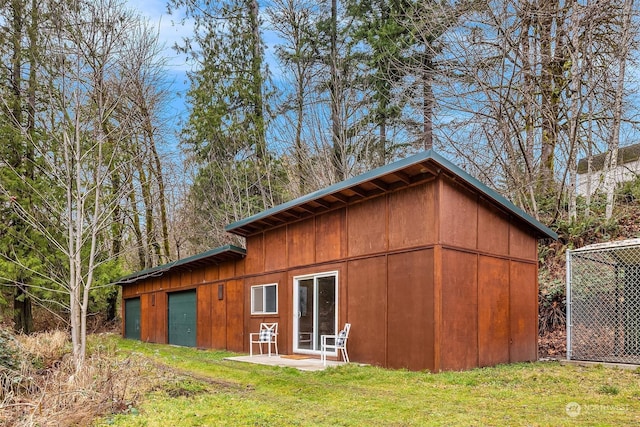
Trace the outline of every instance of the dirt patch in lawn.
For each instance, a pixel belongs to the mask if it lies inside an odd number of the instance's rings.
[[[165,379],[154,386],[152,391],[165,391],[169,396],[174,397],[184,396],[189,397],[204,393],[208,393],[225,391],[244,392],[252,390],[235,382],[226,381],[174,367],[149,359],[149,363],[153,363],[160,376]]]

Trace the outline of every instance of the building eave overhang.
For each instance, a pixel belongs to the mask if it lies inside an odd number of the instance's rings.
[[[379,196],[383,194],[431,180],[444,173],[453,179],[461,182],[531,227],[538,238],[558,239],[557,234],[498,193],[432,150],[429,150],[376,169],[282,204],[226,226],[225,231],[245,237],[288,223],[342,207],[358,201]]]
[[[144,270],[128,275],[117,280],[115,284],[123,286],[130,284],[149,278],[161,276],[170,272],[186,271],[205,266],[219,264],[230,261],[239,260],[246,256],[246,249],[232,245],[225,245],[208,251],[152,268]]]
[[[622,147],[621,146],[618,150],[617,166],[623,166],[628,163],[640,160],[640,143]],[[607,159],[608,152],[598,154],[591,157],[591,167],[590,165],[591,172],[595,172],[603,170],[605,167],[605,163]],[[589,167],[589,158],[583,158],[578,161],[577,170],[577,174],[587,174]]]

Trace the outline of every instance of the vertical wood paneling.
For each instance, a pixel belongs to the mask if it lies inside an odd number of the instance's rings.
[[[512,257],[537,261],[537,242],[536,238],[529,234],[524,230],[520,228],[518,223],[512,223],[509,236],[510,244],[510,254]]]
[[[478,213],[478,250],[497,255],[507,256],[509,253],[509,219],[505,214],[485,201],[480,201]]]
[[[264,234],[264,241],[266,246],[264,266],[265,272],[282,269],[286,267],[287,263],[286,251],[287,247],[287,228],[283,226],[266,232]]]
[[[226,335],[227,349],[231,351],[242,352],[244,349],[244,315],[243,280],[230,280],[225,283],[226,293]]]
[[[163,341],[162,330],[162,326],[163,318],[166,314],[159,310],[158,309],[158,294],[159,293],[156,292],[145,295],[148,299],[149,307],[149,339],[151,342],[158,343]]]
[[[315,234],[314,217],[306,220],[294,223],[287,226],[287,257],[289,267],[312,264],[315,258]]]
[[[211,300],[212,305],[211,326],[212,347],[216,349],[227,349],[227,301],[228,295],[227,284],[223,282],[218,282],[211,285],[212,289]],[[218,300],[218,288],[221,284],[223,287],[223,300]]]
[[[453,370],[492,365],[510,361],[534,360],[537,355],[537,241],[529,232],[528,228],[453,180],[442,176],[431,182],[417,185],[247,237],[246,259],[198,268],[193,271],[173,272],[123,287],[123,298],[141,295],[141,339],[156,342],[167,342],[167,291],[197,286],[197,346],[248,352],[248,333],[257,331],[261,321],[279,321],[279,349],[284,354],[292,352],[292,277],[299,275],[339,270],[339,328],[348,320],[353,326],[349,349],[352,360],[395,368]],[[278,315],[252,316],[250,312],[250,285],[278,283]],[[218,299],[218,285],[224,285],[224,299]],[[526,264],[510,258],[532,260]],[[419,248],[434,244],[433,250]]]
[[[490,366],[509,362],[509,338],[510,334],[509,311],[509,260],[480,256],[478,267],[478,340],[479,366]]]
[[[156,311],[156,323],[155,327],[156,331],[155,338],[155,342],[160,343],[167,343],[168,339],[168,297],[166,292],[157,292],[155,301],[156,305],[155,307]]]
[[[223,263],[219,264],[219,279],[222,280],[233,278],[236,276],[235,271],[235,262],[233,261],[228,261]]]
[[[433,371],[438,372],[441,370],[441,353],[442,331],[441,325],[442,321],[442,248],[440,245],[436,245],[433,250],[433,268],[434,272],[433,277],[433,336]]]
[[[198,322],[196,330],[197,334],[196,341],[198,347],[204,347],[208,348],[212,347],[212,289],[213,289],[212,285],[200,285],[197,290],[197,322]]]
[[[349,354],[352,359],[365,363],[385,366],[386,362],[386,314],[387,310],[386,285],[387,272],[385,255],[378,257],[352,261],[348,263],[347,284],[348,284],[347,301],[348,320],[352,325],[352,333],[349,342]]]
[[[150,278],[149,280],[152,284],[151,291],[155,292],[156,291],[161,287],[163,286],[164,280],[162,276],[158,277]]]
[[[279,273],[281,274],[270,277],[271,283],[278,283],[278,316],[273,320],[279,322],[279,334],[278,341],[279,349],[283,354],[292,353],[292,340],[291,336],[292,332],[292,325],[291,323],[293,307],[290,298],[293,292],[288,292],[288,289],[293,287],[292,283],[287,282],[287,273]],[[250,311],[250,307],[247,305],[247,311]]]
[[[176,273],[170,273],[169,289],[173,289],[178,288],[181,286],[181,276],[179,272],[174,272]]]
[[[252,274],[259,273],[264,271],[264,238],[262,233],[246,237],[246,246],[245,269],[247,274]]]
[[[383,252],[387,250],[387,196],[382,196],[363,202],[348,207],[347,219],[348,225],[348,250],[350,256],[356,256]]]
[[[236,260],[234,263],[235,276],[233,277],[239,277],[244,275],[245,273],[245,260],[243,259],[239,259],[241,260]]]
[[[346,210],[345,208],[329,212],[316,217],[316,246],[315,250],[316,254],[316,263],[337,260],[344,257],[344,245],[346,233],[345,224],[346,226]]]
[[[478,310],[478,302],[477,255],[451,250],[442,250],[442,308],[441,335],[441,370],[460,370],[472,368],[478,365],[478,326],[477,322]]]
[[[218,265],[210,265],[204,268],[204,280],[208,282],[211,282],[219,279],[219,272]]]
[[[434,190],[435,182],[428,183],[394,192],[389,195],[389,249],[393,250],[435,243],[436,239],[434,217]]]
[[[433,284],[433,250],[418,251],[392,255],[388,255],[388,287],[387,366],[393,368],[407,368],[413,370],[433,369],[434,363]],[[377,298],[372,295],[369,299]]]
[[[460,186],[445,179],[441,178],[443,183],[440,204],[440,236],[441,242],[447,244],[464,248],[475,249],[477,246],[478,224],[478,213],[477,196]]]
[[[157,292],[149,293],[144,295],[145,303],[141,310],[142,312],[142,318],[145,318],[144,322],[146,322],[146,331],[145,335],[141,335],[141,340],[157,343],[166,343],[166,319],[167,315],[166,306],[166,293],[162,291],[155,291]]]
[[[205,278],[204,274],[205,272],[205,268],[203,267],[199,267],[192,271],[192,284],[200,284],[205,282]]]
[[[180,287],[188,287],[192,285],[194,283],[192,279],[192,272],[190,271],[183,271],[180,276]]]
[[[510,362],[531,361],[537,359],[537,324],[538,320],[537,297],[537,279],[536,264],[528,264],[512,261],[510,265]]]
[[[246,309],[244,314],[245,324],[245,351],[249,352],[248,341],[249,333],[255,332],[259,332],[259,326],[261,322],[278,322],[278,344],[280,353],[285,354],[291,352],[290,333],[290,324],[292,305],[290,297],[292,285],[287,282],[287,273],[278,273],[248,278],[244,283],[244,302]],[[271,284],[275,282],[278,286],[278,313],[275,315],[251,315],[251,287],[258,285]],[[257,344],[253,351],[258,351]]]
[[[155,335],[154,324],[155,312],[152,308],[150,304],[150,294],[144,294],[140,296],[141,317],[140,318],[140,339],[145,342],[154,342]]]

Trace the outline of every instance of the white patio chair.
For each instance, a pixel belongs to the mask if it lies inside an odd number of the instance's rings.
[[[342,355],[344,360],[348,363],[349,359],[346,346],[349,335],[351,324],[346,322],[344,329],[340,331],[337,335],[321,335],[321,358],[325,367],[326,365],[327,349],[341,350]],[[328,344],[326,340],[330,340],[333,339],[333,344]]]
[[[278,323],[260,323],[260,331],[256,333],[249,333],[250,343],[250,356],[254,355],[253,354],[253,344],[258,344],[259,346],[261,356],[263,353],[262,344],[267,344],[268,348],[268,354],[270,358],[271,354],[271,346],[274,345],[275,347],[275,354],[278,355],[277,334],[278,336]]]

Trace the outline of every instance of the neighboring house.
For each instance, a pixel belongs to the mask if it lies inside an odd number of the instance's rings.
[[[538,295],[538,238],[557,238],[557,234],[433,151],[427,151],[320,190],[227,226],[226,231],[246,238],[246,249],[227,246],[123,278],[119,282],[123,287],[124,335],[145,341],[249,352],[248,333],[257,331],[261,321],[279,322],[279,353],[319,356],[320,335],[336,333],[346,321],[352,324],[349,345],[350,360],[393,368],[442,371],[537,359]]]
[[[577,194],[584,196],[587,195],[588,182],[590,181],[590,193],[592,194],[597,191],[605,191],[604,185],[606,181],[606,177],[604,172],[607,153],[603,153],[592,157],[591,172],[589,180],[588,167],[588,158],[579,159],[577,171],[578,177],[577,190]],[[635,180],[640,174],[640,143],[619,148],[618,152],[617,167],[607,174],[613,174],[614,183],[618,184]]]

